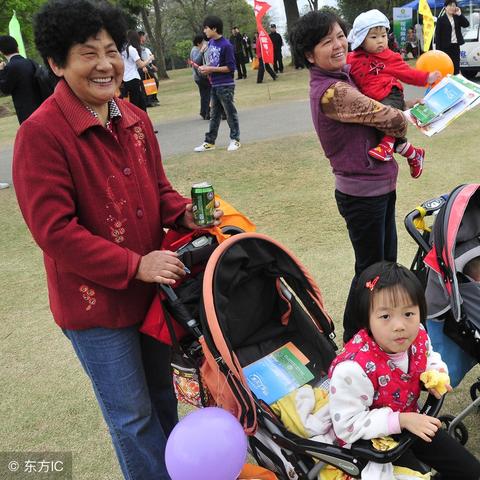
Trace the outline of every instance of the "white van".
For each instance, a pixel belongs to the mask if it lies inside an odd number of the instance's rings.
[[[465,42],[460,48],[460,68],[463,75],[468,78],[474,78],[480,70],[480,39],[479,35],[480,27],[480,4],[478,1],[470,0],[459,1],[459,5],[462,10],[462,12],[467,18],[469,20],[470,26],[466,28],[462,28],[462,32]]]

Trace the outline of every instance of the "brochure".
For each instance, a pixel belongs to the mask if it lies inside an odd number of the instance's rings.
[[[404,112],[411,123],[421,130],[421,132],[430,137],[444,129],[457,118],[470,109],[474,108],[480,104],[480,86],[468,80],[461,75],[453,76],[449,75],[441,80],[425,97],[425,101],[446,85],[451,85],[462,90],[464,94],[458,103],[426,125],[419,125],[418,119],[411,114],[413,109]]]
[[[314,376],[304,364],[309,360],[290,342],[277,350],[249,365],[243,368],[243,371],[249,386],[255,395],[267,403],[271,404],[301,386],[312,380]]]
[[[447,83],[427,97],[425,97],[424,103],[418,104],[411,109],[410,112],[417,120],[419,125],[422,126],[427,125],[435,120],[459,102],[466,93],[453,83]]]

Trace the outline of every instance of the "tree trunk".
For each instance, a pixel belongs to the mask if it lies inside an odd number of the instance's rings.
[[[167,73],[164,48],[164,44],[162,34],[162,23],[160,3],[163,0],[153,0],[152,3],[155,15],[153,29],[146,9],[142,7],[141,12],[142,20],[144,24],[146,32],[150,38],[153,52],[155,56],[155,63],[158,69],[157,74],[159,79],[168,79],[169,77]]]
[[[287,32],[291,32],[290,31],[293,25],[299,17],[299,12],[297,2],[297,0],[283,0],[284,4],[287,23]]]

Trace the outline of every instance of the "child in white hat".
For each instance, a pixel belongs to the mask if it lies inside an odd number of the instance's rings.
[[[402,82],[413,85],[420,86],[435,82],[440,76],[440,72],[428,73],[411,68],[402,58],[400,54],[394,52],[388,48],[388,30],[390,26],[388,18],[378,10],[372,9],[359,15],[353,23],[353,27],[348,36],[352,51],[348,56],[347,61],[351,66],[350,73],[357,86],[362,93],[384,104],[401,110],[405,110],[405,105]],[[397,138],[390,136],[384,136],[378,146],[369,150],[369,155],[373,158],[380,161],[392,161],[394,151],[407,158],[410,168],[410,173],[413,178],[417,178],[422,174],[425,149],[411,145],[406,138]]]

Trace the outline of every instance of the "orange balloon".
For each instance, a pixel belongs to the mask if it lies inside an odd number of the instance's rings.
[[[417,70],[425,71],[431,73],[435,71],[439,71],[441,73],[441,77],[435,84],[439,82],[442,78],[448,74],[454,74],[454,66],[452,61],[450,57],[445,52],[438,50],[432,50],[424,53],[417,59],[416,66]]]

